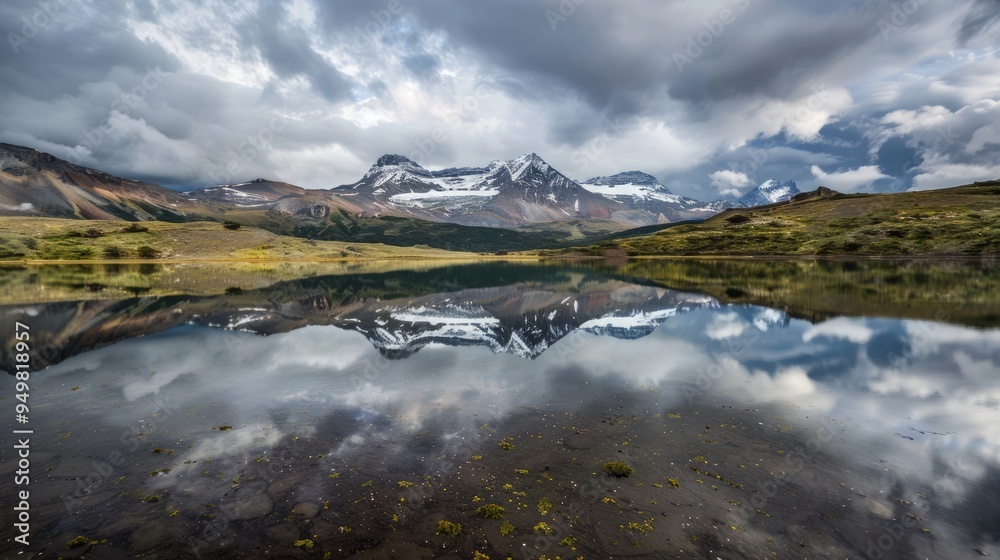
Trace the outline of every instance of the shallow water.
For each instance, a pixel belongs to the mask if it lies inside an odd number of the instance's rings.
[[[472,558],[476,550],[495,558],[975,558],[1000,555],[1000,333],[994,268],[980,266],[800,264],[807,278],[774,265],[689,263],[682,273],[663,263],[633,262],[593,265],[484,264],[358,273],[313,271],[303,280],[276,278],[230,294],[114,296],[41,303],[20,300],[0,309],[6,341],[14,320],[30,325],[39,366],[31,381],[31,544],[26,550],[12,540],[13,472],[17,467],[11,444],[2,449],[4,546],[12,557],[177,558]],[[808,293],[844,293],[891,276],[875,293],[840,304]],[[0,406],[14,409],[14,378],[3,375]],[[768,289],[767,270],[805,286]],[[614,460],[630,466],[631,476],[616,479],[603,471]],[[502,519],[486,519],[477,510],[488,503],[503,506]],[[438,534],[440,520],[462,524],[458,536]],[[945,289],[920,289],[950,278]],[[86,537],[81,547],[66,546],[76,536]]]

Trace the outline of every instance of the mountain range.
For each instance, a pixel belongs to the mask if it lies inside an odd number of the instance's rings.
[[[727,208],[768,204],[787,200],[799,192],[792,181],[768,181],[737,200],[705,202],[675,195],[652,176],[637,170],[580,181],[572,180],[532,152],[507,161],[496,160],[485,166],[428,170],[406,157],[392,154],[381,156],[359,181],[329,189],[307,189],[286,183],[264,179],[179,192],[150,183],[123,178],[58,159],[49,154],[21,146],[0,143],[0,215],[30,215],[71,218],[181,221],[248,218],[253,224],[264,215],[273,218],[287,217],[308,222],[327,219],[332,213],[374,217],[398,217],[464,225],[516,229],[554,223],[590,223],[611,230],[707,218]]]

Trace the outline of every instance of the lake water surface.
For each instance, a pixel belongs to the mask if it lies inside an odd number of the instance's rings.
[[[12,443],[0,449],[4,547],[9,558],[474,558],[722,558],[1000,558],[1000,271],[993,262],[641,261],[581,263],[417,263],[24,267],[0,269],[0,369],[11,370],[15,321],[31,326],[35,370],[31,377],[31,546],[14,543],[14,472],[18,466]],[[14,428],[15,378],[4,374],[0,384],[7,434]],[[612,477],[603,466],[620,461],[632,469],[629,477]],[[458,534],[444,534],[440,521],[462,525]]]

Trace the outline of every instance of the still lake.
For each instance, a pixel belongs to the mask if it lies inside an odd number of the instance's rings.
[[[14,542],[16,453],[9,435],[0,451],[4,558],[622,558],[1000,558],[1000,269],[996,262],[649,260],[607,262],[350,263],[22,266],[0,267],[0,370],[14,372],[14,323],[30,326],[34,370],[30,379],[30,546]],[[0,403],[7,435],[15,428],[15,378],[0,377]],[[627,477],[610,476],[604,466],[619,461],[632,470]]]

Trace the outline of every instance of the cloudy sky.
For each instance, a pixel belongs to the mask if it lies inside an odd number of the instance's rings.
[[[476,165],[533,151],[575,180],[637,168],[655,175],[675,192],[707,200],[744,191],[768,179],[793,179],[805,190],[824,185],[843,191],[930,189],[1000,177],[1000,0],[842,0],[636,0],[628,3],[591,0],[514,0],[486,2],[386,0],[180,2],[168,0],[11,0],[0,7],[5,43],[0,46],[0,138],[107,171],[185,189],[264,176],[318,189],[356,181],[382,153],[401,153],[429,168]]]

